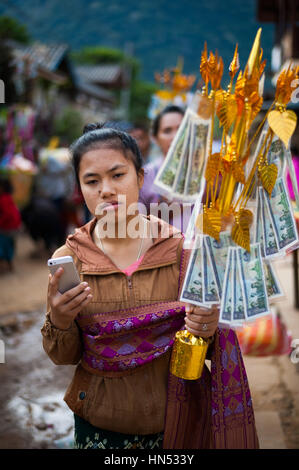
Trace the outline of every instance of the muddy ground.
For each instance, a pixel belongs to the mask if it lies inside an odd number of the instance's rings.
[[[47,254],[33,244],[25,233],[18,238],[14,272],[0,275],[0,339],[5,347],[5,362],[0,362],[0,449],[43,449],[66,448],[72,446],[73,428],[73,415],[63,401],[63,396],[74,370],[74,366],[55,366],[43,351],[40,330],[44,320],[46,291],[48,273],[46,264]],[[252,394],[261,448],[280,448],[299,449],[299,364],[292,364],[289,357],[248,358],[244,357]],[[287,258],[278,268],[282,284],[288,291],[286,297],[280,304],[280,308],[285,313],[294,338],[299,338],[299,312],[293,308],[292,273],[291,258]]]

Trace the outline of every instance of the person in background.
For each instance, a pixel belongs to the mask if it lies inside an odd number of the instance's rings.
[[[136,122],[132,124],[132,129],[130,129],[129,133],[136,141],[141,153],[145,165],[153,162],[159,157],[161,153],[157,145],[151,138],[148,124],[143,122]]]
[[[174,105],[168,105],[157,115],[152,124],[152,134],[154,139],[161,151],[161,156],[151,163],[144,166],[144,183],[140,193],[139,202],[144,205],[148,214],[150,213],[150,204],[154,203],[159,204],[163,202],[167,204],[170,203],[153,188],[153,183],[160,168],[167,154],[171,144],[178,130],[184,116],[184,110],[178,106]],[[183,205],[180,205],[177,210],[182,214],[177,216],[170,211],[170,213],[161,211],[161,218],[169,219],[167,221],[184,232],[187,229],[188,217],[183,218],[182,215]],[[191,209],[189,211],[191,215]]]
[[[15,250],[15,236],[21,225],[21,216],[12,196],[13,188],[8,178],[1,176],[0,179],[0,263],[0,272],[13,271],[13,261]]]

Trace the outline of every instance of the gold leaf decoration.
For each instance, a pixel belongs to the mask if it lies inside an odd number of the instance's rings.
[[[268,122],[270,127],[276,135],[280,138],[287,148],[289,141],[295,130],[297,121],[297,117],[294,111],[289,110],[282,112],[278,110],[274,110],[269,113],[268,118]]]
[[[235,180],[240,183],[245,184],[245,175],[243,166],[239,163],[237,162],[233,162],[232,165],[232,173]]]
[[[263,166],[260,170],[259,173],[260,177],[263,187],[268,193],[271,197],[271,194],[275,185],[278,173],[278,169],[276,165],[273,163],[272,164]]]
[[[222,224],[221,219],[221,215],[219,211],[217,209],[213,208],[209,208],[204,212],[203,217],[203,232],[208,235],[209,235],[214,238],[218,241],[219,239],[219,235],[221,228]]]
[[[217,115],[219,119],[220,123],[220,125],[224,127],[225,132],[228,133],[229,130],[231,126],[235,120],[237,116],[238,106],[234,95],[230,95],[232,96],[229,96],[220,103],[217,108]]]
[[[201,95],[199,98],[197,113],[198,115],[204,119],[208,119],[211,117],[212,113],[212,104],[208,97]]]
[[[220,153],[213,153],[209,158],[207,162],[205,173],[205,178],[207,182],[210,182],[214,180],[220,170],[221,164]]]
[[[246,209],[241,209],[237,215],[236,213],[235,220],[235,224],[233,225],[231,235],[234,242],[246,250],[250,252],[250,233],[249,228],[253,220],[253,216],[252,212]]]

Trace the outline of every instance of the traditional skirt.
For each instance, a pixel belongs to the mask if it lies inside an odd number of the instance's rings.
[[[77,449],[158,449],[162,448],[163,438],[163,432],[149,435],[136,435],[119,433],[101,429],[92,425],[74,413],[75,427],[75,438],[74,447]]]

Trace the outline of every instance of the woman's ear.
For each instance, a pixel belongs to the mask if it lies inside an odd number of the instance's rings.
[[[144,181],[144,170],[145,169],[141,168],[138,173],[137,176],[138,185],[139,189],[141,189],[143,185]]]

